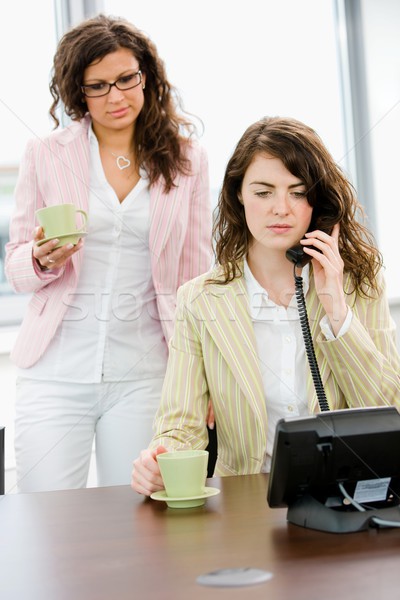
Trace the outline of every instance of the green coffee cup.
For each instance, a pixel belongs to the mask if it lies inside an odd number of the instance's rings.
[[[157,455],[157,459],[164,484],[167,496],[171,498],[189,498],[203,495],[204,493],[207,475],[207,469],[209,452],[205,450],[177,450],[177,451],[162,453]]]
[[[51,206],[37,210],[35,214],[39,223],[43,227],[45,238],[47,240],[57,238],[61,239],[57,247],[70,243],[77,244],[82,234],[86,234],[86,226],[88,217],[85,211],[77,208],[74,204],[67,203]],[[83,216],[83,223],[79,228],[77,225],[77,213]]]

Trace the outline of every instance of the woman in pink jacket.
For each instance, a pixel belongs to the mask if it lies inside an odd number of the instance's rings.
[[[11,356],[18,368],[15,435],[18,488],[21,492],[85,487],[94,437],[99,486],[129,483],[132,458],[150,441],[153,416],[159,403],[174,315],[177,289],[182,283],[206,271],[211,265],[211,216],[207,156],[194,138],[195,125],[184,116],[177,91],[170,84],[154,43],[127,21],[102,15],[86,21],[64,35],[56,51],[50,88],[54,101],[49,112],[57,124],[60,104],[72,121],[65,129],[59,128],[44,140],[35,139],[28,144],[21,166],[16,191],[16,208],[10,226],[10,240],[6,248],[6,274],[15,291],[33,294]],[[57,249],[58,239],[47,239],[35,219],[36,210],[59,203],[72,203],[88,213],[87,235],[75,245],[67,244]]]

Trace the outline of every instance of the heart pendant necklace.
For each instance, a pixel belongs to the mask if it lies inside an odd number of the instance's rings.
[[[111,154],[115,157],[117,166],[121,171],[130,167],[131,163],[131,162],[127,156],[121,155],[123,154],[118,155],[115,153],[111,152]]]

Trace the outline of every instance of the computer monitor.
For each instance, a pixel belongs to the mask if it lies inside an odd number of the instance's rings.
[[[357,531],[381,524],[383,518],[389,526],[400,524],[400,414],[395,407],[376,407],[332,411],[302,418],[282,419],[277,423],[267,497],[268,505],[273,508],[288,506],[287,518],[289,522],[309,528],[334,532],[344,532]]]

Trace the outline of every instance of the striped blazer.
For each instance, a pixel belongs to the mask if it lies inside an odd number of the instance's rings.
[[[208,399],[212,399],[218,431],[218,457],[215,469],[216,476],[260,473],[266,448],[267,412],[254,330],[250,316],[248,299],[243,276],[226,285],[206,284],[209,273],[187,283],[179,290],[177,315],[161,403],[154,421],[155,433],[151,446],[162,444],[169,448],[187,446],[204,449],[208,441],[207,432],[204,425]],[[351,294],[347,297],[353,313],[350,329],[345,335],[333,341],[326,341],[320,330],[319,323],[324,313],[316,292],[312,276],[306,300],[311,333],[326,395],[331,409],[338,409],[393,404],[400,408],[400,358],[396,349],[395,326],[390,314],[382,280],[382,294],[377,299],[364,299]],[[307,400],[310,413],[319,411],[318,401],[311,374],[307,378]],[[345,276],[345,290],[350,290],[350,278]]]
[[[35,210],[58,203],[74,203],[80,209],[88,210],[90,161],[88,135],[89,117],[64,129],[53,132],[47,139],[29,141],[21,166],[15,194],[16,206],[10,226],[10,239],[6,247],[6,261],[5,268],[7,277],[15,292],[33,293],[11,356],[12,360],[19,366],[25,368],[35,363],[45,351],[64,315],[71,296],[76,288],[84,255],[84,246],[63,268],[53,272],[41,272],[32,257],[32,233],[35,226]],[[150,221],[149,244],[151,255],[151,269],[159,313],[166,341],[170,339],[172,333],[177,291],[179,285],[210,269],[212,257],[211,228],[211,213],[207,157],[204,149],[193,141],[189,153],[192,169],[191,176],[177,175],[174,186],[169,193],[165,193],[161,179],[150,188]]]

